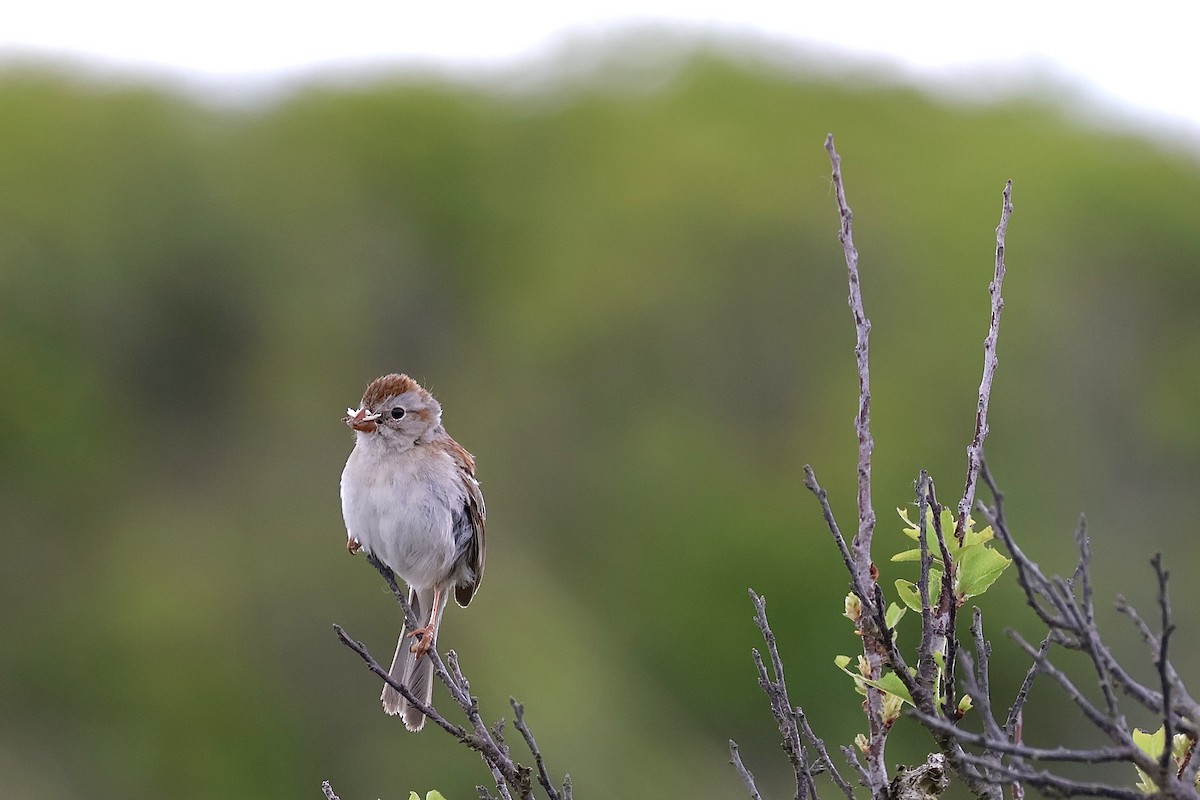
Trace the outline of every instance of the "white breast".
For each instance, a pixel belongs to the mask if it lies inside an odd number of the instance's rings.
[[[341,490],[343,512],[348,534],[388,566],[411,587],[418,590],[430,588],[451,578],[455,550],[452,527],[452,510],[463,506],[466,498],[456,467],[450,457],[442,451],[420,446],[401,451],[390,448],[366,446],[360,441],[351,454],[342,475]]]

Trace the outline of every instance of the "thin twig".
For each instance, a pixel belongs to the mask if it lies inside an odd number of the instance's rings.
[[[326,800],[341,800],[334,792],[329,781],[323,781],[321,787]]]
[[[1040,671],[1056,681],[1063,690],[1095,727],[1103,732],[1115,741],[1125,744],[1129,734],[1120,728],[1090,701],[1083,694],[1065,673],[1058,669],[1040,649],[1034,648],[1015,631],[1009,629],[1008,634],[1029,656],[1037,661]]]
[[[809,742],[817,753],[818,763],[829,775],[848,800],[855,800],[854,790],[850,784],[841,774],[832,760],[823,740],[816,736],[808,721],[806,714],[801,707],[795,707],[794,712],[804,738]]]
[[[849,305],[854,319],[856,336],[855,351],[859,385],[859,398],[855,426],[858,443],[857,482],[858,531],[851,545],[853,581],[871,598],[875,597],[875,578],[872,561],[872,537],[877,522],[872,502],[871,470],[874,445],[870,427],[871,395],[869,365],[869,336],[871,325],[864,308],[858,264],[858,253],[853,241],[852,224],[853,214],[847,202],[839,156],[835,147],[833,135],[829,134],[824,142],[832,165],[832,180],[840,217],[839,239],[843,246],[849,285]],[[865,705],[869,732],[869,744],[866,755],[873,797],[882,797],[889,783],[885,753],[887,735],[890,728],[883,711],[884,693],[867,684]],[[874,636],[872,631],[864,631],[862,641],[868,681],[878,681],[882,676],[888,649],[882,638],[887,636],[886,625],[881,625],[880,636]],[[883,608],[876,608],[870,618],[883,620]]]
[[[964,651],[961,656],[964,662],[964,670],[969,680],[967,692],[977,706],[989,736],[998,739],[1007,739],[1006,733],[995,718],[990,695],[990,666],[991,646],[984,636],[982,612],[979,608],[974,607],[971,627],[976,657],[973,671],[971,660]]]
[[[1171,663],[1167,661],[1164,666],[1172,687],[1173,707],[1176,713],[1181,719],[1177,721],[1181,731],[1196,738],[1197,732],[1195,724],[1189,725],[1187,721],[1200,719],[1200,707],[1191,696],[1182,679]],[[1129,618],[1151,650],[1151,657],[1156,658],[1160,652],[1161,644],[1157,635],[1153,633],[1147,624],[1125,598],[1118,596],[1115,604],[1117,609]]]
[[[853,214],[847,203],[841,169],[841,160],[835,148],[833,134],[828,134],[825,144],[832,164],[832,177],[840,218],[839,239],[843,246],[849,281],[849,304],[854,318],[856,334],[855,352],[859,379],[859,404],[855,427],[858,438],[858,497],[859,529],[854,543],[857,557],[856,562],[861,584],[867,584],[871,547],[871,540],[876,521],[871,498],[871,461],[874,445],[870,430],[870,413],[869,338],[871,324],[866,315],[862,297],[858,264],[858,253],[853,241],[852,224]]]
[[[987,733],[977,733],[959,727],[941,717],[925,714],[917,710],[910,710],[909,714],[925,725],[948,733],[960,742],[980,746],[990,750],[1030,760],[1056,761],[1080,763],[1105,763],[1130,760],[1132,748],[1120,746],[1082,750],[1064,747],[1038,748],[1014,743]]]
[[[783,748],[793,768],[796,785],[796,799],[802,800],[811,794],[810,789],[812,778],[800,735],[799,728],[788,693],[782,660],[779,654],[775,636],[769,625],[767,617],[764,598],[750,589],[749,593],[755,608],[755,622],[763,636],[771,666],[769,672],[758,650],[753,648],[752,653],[759,676],[760,687],[767,696],[783,740]]]
[[[858,758],[858,753],[855,747],[843,745],[840,749],[849,766],[855,771],[859,778],[860,785],[867,789],[871,789],[871,778],[866,769]]]
[[[560,800],[557,789],[550,779],[546,769],[543,757],[530,730],[524,721],[524,706],[514,698],[510,698],[510,703],[514,711],[514,725],[522,735],[531,753],[534,757],[540,783],[546,791],[550,800]]]
[[[932,496],[934,491],[932,480],[925,470],[921,470],[917,485],[918,534],[920,558],[920,571],[917,584],[921,605],[921,640],[918,646],[917,659],[918,668],[917,683],[931,692],[935,689],[934,684],[937,672],[937,664],[933,655],[936,650],[935,635],[929,593],[930,571],[933,563],[928,541],[928,520],[931,503],[934,507],[934,514],[940,513]]]
[[[1164,736],[1164,748],[1160,760],[1160,766],[1164,776],[1172,771],[1171,766],[1174,736],[1173,713],[1171,692],[1173,683],[1170,678],[1169,659],[1169,640],[1174,629],[1168,591],[1169,572],[1163,566],[1161,553],[1156,553],[1151,560],[1157,578],[1161,633],[1159,640],[1160,646],[1155,658],[1155,663],[1160,679],[1162,699],[1162,716]]]
[[[1031,560],[1017,544],[1002,516],[995,516],[987,509],[983,509],[985,520],[1009,552],[1017,571],[1018,584],[1022,588],[1027,603],[1043,623],[1050,629],[1057,629],[1069,626],[1068,621],[1044,607],[1044,602],[1052,597],[1051,582],[1045,577],[1037,563]]]
[[[735,741],[731,739],[729,745],[731,756],[730,762],[741,777],[750,795],[753,800],[763,800],[757,788],[753,774],[749,770],[744,764],[741,758],[739,748]]]
[[[984,369],[979,389],[974,437],[967,449],[968,465],[963,495],[959,503],[955,535],[961,544],[965,535],[968,516],[973,505],[977,482],[983,459],[983,445],[988,432],[988,411],[993,379],[998,364],[997,351],[1000,319],[1004,304],[1002,293],[1002,287],[1006,269],[1005,264],[1006,234],[1013,208],[1012,201],[1012,181],[1008,180],[1005,186],[1000,221],[996,229],[995,269],[993,279],[989,286],[991,301],[991,316],[988,334],[984,341]]]
[[[1021,741],[1020,728],[1024,705],[1028,700],[1034,681],[1041,671],[1043,662],[1048,652],[1051,642],[1051,637],[1048,633],[1041,643],[1030,666],[1027,670],[1021,685],[1015,698],[1009,709],[1004,727],[1004,732],[1010,740],[1017,742]]]
[[[823,517],[834,539],[850,577],[851,589],[863,604],[864,613],[868,613],[873,603],[873,595],[859,579],[859,573],[855,566],[854,558],[832,512],[826,490],[819,485],[812,467],[806,464],[804,468],[805,477],[804,484],[816,497],[821,507]]]
[[[359,655],[366,664],[369,670],[374,673],[403,696],[411,704],[433,722],[464,743],[469,743],[469,738],[464,728],[448,721],[433,707],[424,703],[411,692],[408,687],[397,681],[372,657],[364,644],[352,638],[340,625],[334,624],[333,627],[339,639],[350,649]]]

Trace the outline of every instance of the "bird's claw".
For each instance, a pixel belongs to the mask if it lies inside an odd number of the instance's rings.
[[[347,540],[347,549],[350,554],[353,555],[357,553],[361,547],[360,541],[352,537]]]

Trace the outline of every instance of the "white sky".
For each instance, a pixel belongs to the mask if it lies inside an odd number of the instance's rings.
[[[185,79],[194,84],[230,89],[327,67],[367,67],[388,63],[443,68],[504,66],[551,51],[568,35],[629,26],[634,23],[678,24],[693,30],[759,34],[881,61],[903,74],[962,85],[980,79],[978,67],[1021,68],[1024,76],[1043,73],[1082,87],[1099,100],[1113,102],[1142,127],[1163,126],[1163,132],[1200,144],[1200,40],[1200,10],[1187,0],[1142,0],[1136,4],[1045,0],[831,0],[741,0],[719,3],[702,0],[542,0],[494,0],[466,3],[447,0],[127,0],[10,0],[0,6],[0,59],[48,57]]]

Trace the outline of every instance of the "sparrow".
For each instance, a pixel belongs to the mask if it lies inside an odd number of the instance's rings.
[[[426,654],[434,645],[449,593],[462,608],[470,603],[482,580],[485,557],[484,523],[486,511],[473,456],[454,440],[442,425],[440,403],[425,389],[405,374],[386,374],[368,384],[357,409],[349,408],[344,421],[354,431],[355,443],[341,476],[340,492],[349,553],[363,551],[401,578],[408,587],[408,600],[418,625],[402,630],[388,674],[428,707],[432,696],[433,666]],[[386,683],[380,700],[389,715],[401,715],[408,731],[421,730],[426,716]]]

